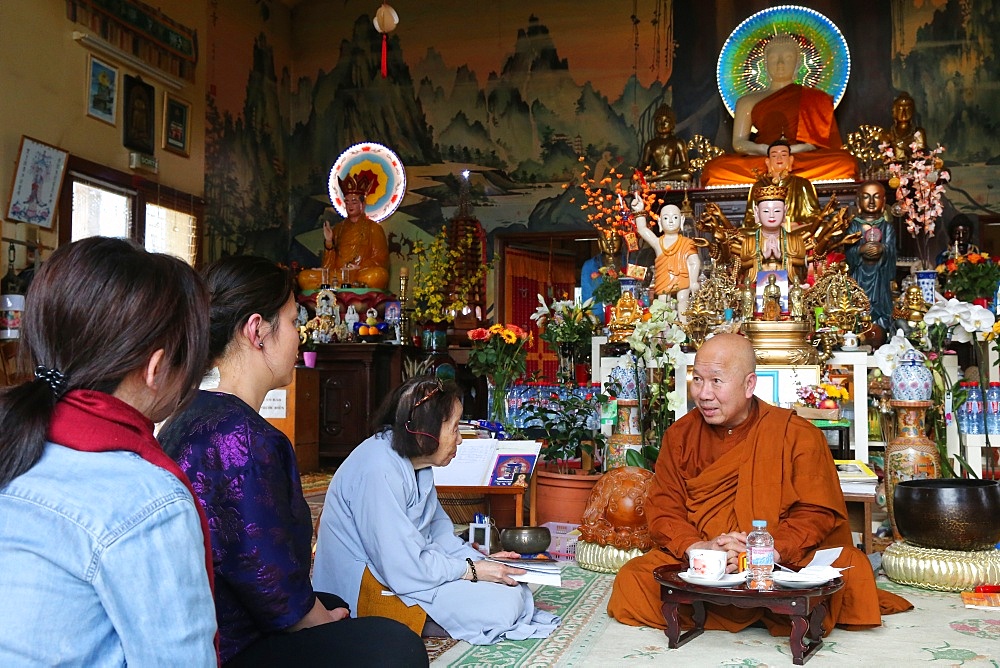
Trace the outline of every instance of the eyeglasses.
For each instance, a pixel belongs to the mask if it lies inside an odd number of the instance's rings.
[[[436,394],[442,392],[443,387],[439,380],[421,399],[414,403],[410,410],[408,419],[404,425],[407,432],[416,435],[423,435],[439,441],[437,437],[428,433],[411,429],[410,424],[413,418],[414,411],[420,406],[431,398]]]

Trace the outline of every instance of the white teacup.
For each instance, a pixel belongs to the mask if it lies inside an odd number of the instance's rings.
[[[855,333],[851,332],[845,332],[843,335],[843,348],[857,348],[859,343],[858,337]]]
[[[726,574],[727,558],[727,552],[718,550],[700,549],[695,549],[690,551],[689,555],[690,567],[689,572],[698,577],[714,580],[720,579]]]

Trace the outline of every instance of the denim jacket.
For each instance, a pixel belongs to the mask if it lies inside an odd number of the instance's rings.
[[[193,499],[176,477],[128,452],[86,453],[48,443],[39,462],[0,491],[0,666],[215,666],[213,639],[216,629],[215,609],[207,579],[202,533]]]

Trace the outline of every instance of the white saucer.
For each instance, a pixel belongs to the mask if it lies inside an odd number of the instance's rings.
[[[691,573],[688,571],[680,571],[677,576],[687,583],[718,588],[732,588],[744,583],[746,579],[745,573],[727,574],[718,580],[705,578]]]
[[[803,574],[797,572],[779,571],[775,571],[772,575],[774,582],[779,585],[786,588],[804,589],[818,587],[824,585],[830,581],[830,578],[817,578],[815,575]]]

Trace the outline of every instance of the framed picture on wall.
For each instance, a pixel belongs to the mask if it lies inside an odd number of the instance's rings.
[[[154,154],[155,116],[155,90],[153,86],[144,82],[140,77],[125,75],[123,87],[123,144],[126,148],[148,154]]]
[[[28,223],[51,229],[53,225],[58,198],[66,168],[68,153],[56,147],[22,135],[6,219],[14,221]]]
[[[117,68],[90,54],[88,59],[87,94],[87,115],[112,125],[116,125],[119,73]]]
[[[189,153],[191,110],[191,104],[176,97],[164,91],[162,130],[161,146],[170,151],[187,157]]]

